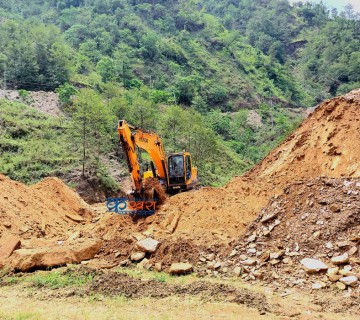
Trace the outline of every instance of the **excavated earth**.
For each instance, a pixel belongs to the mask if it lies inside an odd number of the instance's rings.
[[[318,287],[327,288],[340,288],[339,281],[333,281],[323,272],[312,274],[306,273],[300,262],[304,258],[320,259],[330,267],[334,267],[331,258],[347,253],[348,259],[337,269],[337,275],[360,277],[359,261],[360,133],[360,89],[344,96],[325,101],[316,109],[288,139],[275,149],[259,164],[243,176],[235,178],[222,188],[205,188],[176,195],[167,200],[158,210],[156,215],[143,219],[134,219],[130,217],[107,212],[104,203],[89,207],[77,194],[57,178],[48,178],[38,184],[29,187],[0,175],[0,263],[24,271],[84,261],[89,267],[104,268],[126,266],[167,271],[174,262],[191,263],[198,275],[237,276],[251,282],[264,281],[273,286],[308,288]],[[131,256],[139,251],[137,242],[145,238],[153,238],[160,242],[154,253],[147,252],[138,260]],[[348,288],[349,295],[359,295],[358,281],[357,286]],[[94,290],[106,290],[100,282]],[[166,288],[167,295],[172,289]]]

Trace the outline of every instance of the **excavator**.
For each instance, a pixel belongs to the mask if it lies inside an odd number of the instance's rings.
[[[129,170],[134,185],[132,195],[139,198],[144,197],[146,181],[156,178],[164,191],[169,194],[192,189],[198,184],[197,168],[192,163],[192,158],[190,153],[185,151],[180,153],[171,153],[167,156],[161,139],[158,134],[135,127],[129,124],[124,120],[118,121],[118,132],[119,140],[126,156]],[[136,147],[145,150],[149,155],[151,159],[150,164],[151,169],[142,174],[136,150]]]

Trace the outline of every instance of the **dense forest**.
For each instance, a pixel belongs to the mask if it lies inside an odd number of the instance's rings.
[[[331,11],[322,3],[314,4],[301,1],[291,6],[287,0],[240,0],[236,1],[192,0],[145,1],[137,0],[45,0],[27,1],[0,0],[0,79],[3,88],[22,90],[24,97],[29,90],[58,91],[65,116],[58,128],[63,135],[70,134],[72,139],[66,143],[64,155],[73,150],[72,157],[64,157],[66,164],[86,162],[88,170],[105,172],[99,159],[115,151],[114,133],[117,119],[125,118],[131,123],[161,133],[168,151],[188,149],[192,152],[204,184],[222,184],[234,174],[239,174],[263,158],[267,152],[288,135],[302,119],[289,109],[314,106],[322,100],[360,87],[360,19],[349,4],[343,12]],[[4,162],[4,153],[10,150],[2,148],[0,170],[19,179],[34,181],[58,169],[60,153],[55,156],[53,165],[50,157],[38,163],[40,176],[30,177],[29,161],[18,159],[21,149],[9,149],[18,156],[16,166],[12,161],[17,157],[10,157]],[[15,139],[34,139],[36,124],[28,118],[26,125],[30,131],[19,137],[10,135],[11,129],[19,125],[13,120],[0,127],[4,131],[1,140],[5,146]],[[260,116],[258,125],[248,121],[251,108]],[[23,115],[39,118],[23,104]],[[80,129],[85,127],[87,131],[86,145]],[[8,115],[11,109],[7,103],[2,112]],[[15,177],[14,166],[24,174]],[[87,152],[85,159],[81,156],[84,146]],[[41,162],[48,169],[41,171]]]

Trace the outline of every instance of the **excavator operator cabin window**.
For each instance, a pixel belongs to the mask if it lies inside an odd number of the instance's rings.
[[[173,156],[169,157],[169,171],[170,177],[184,177],[184,169],[183,156],[181,155],[177,155],[179,156]]]
[[[188,154],[186,157],[186,178],[187,180],[190,179],[191,175],[191,162],[190,157]]]

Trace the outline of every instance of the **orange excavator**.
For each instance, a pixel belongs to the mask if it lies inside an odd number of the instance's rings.
[[[118,121],[118,134],[120,142],[126,156],[129,170],[134,186],[132,194],[136,197],[144,197],[144,185],[147,179],[156,178],[164,190],[168,193],[175,193],[180,191],[189,190],[195,187],[198,182],[197,168],[193,166],[192,161],[191,154],[185,151],[180,153],[172,153],[166,156],[161,138],[155,133],[149,132],[139,128],[130,125],[124,120]],[[147,171],[142,174],[136,150],[136,146],[146,151],[149,155],[151,159],[150,165],[152,170]]]

